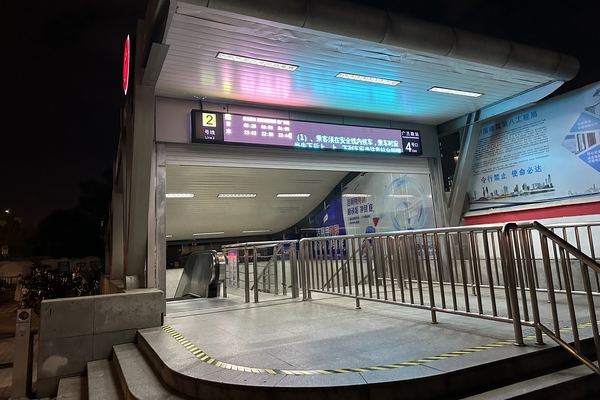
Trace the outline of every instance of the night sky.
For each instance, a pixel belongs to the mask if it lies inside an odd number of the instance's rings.
[[[103,171],[110,168],[116,155],[119,132],[120,109],[124,103],[122,88],[122,62],[123,44],[127,34],[134,34],[138,19],[143,17],[146,0],[3,0],[0,6],[0,31],[2,84],[0,110],[0,208],[10,208],[12,214],[28,224],[36,224],[55,210],[76,206],[80,193],[77,182],[92,178],[99,179]],[[581,62],[579,75],[556,93],[564,93],[600,80],[600,0],[559,2],[540,1],[492,0],[400,0],[350,0],[450,26],[552,50],[574,56]]]

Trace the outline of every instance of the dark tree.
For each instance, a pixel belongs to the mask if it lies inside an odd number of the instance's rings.
[[[107,170],[103,175],[103,181],[90,179],[79,183],[82,194],[76,207],[68,210],[58,210],[53,212],[39,224],[38,229],[32,240],[31,253],[35,255],[42,255],[56,257],[75,257],[96,256],[102,258],[104,254],[103,223],[107,218],[112,189],[112,170]]]
[[[27,256],[29,242],[33,234],[33,229],[22,224],[19,218],[15,218],[9,213],[3,211],[0,215],[0,245],[5,245],[9,247],[9,257],[20,257]]]

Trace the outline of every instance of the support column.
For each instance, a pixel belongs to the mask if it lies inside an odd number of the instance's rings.
[[[113,189],[111,208],[112,208],[111,217],[111,256],[109,268],[105,272],[110,275],[112,280],[124,280],[124,218],[123,207],[124,199],[122,193],[116,193]]]
[[[430,182],[433,199],[433,205],[435,216],[436,227],[444,227],[448,226],[448,221],[446,205],[446,201],[444,195],[444,187],[440,162],[439,159],[433,158],[428,158],[428,161],[430,173]]]
[[[148,219],[148,234],[147,257],[146,255],[147,263],[146,287],[151,288],[157,288],[157,232],[156,209],[156,197],[155,193],[156,185],[156,156],[155,149],[153,149],[152,153],[150,175],[150,189],[148,194],[149,198]]]
[[[155,201],[156,225],[156,288],[162,290],[166,299],[166,255],[167,251],[166,240],[166,168],[165,144],[157,144],[156,146]],[[166,302],[165,304],[165,314],[166,312]]]
[[[449,226],[456,226],[460,224],[466,200],[466,195],[471,174],[476,150],[479,137],[480,125],[479,119],[480,111],[469,114],[462,137],[457,166],[455,172],[448,206],[449,222]]]
[[[129,200],[128,207],[128,219],[125,260],[126,278],[125,285],[126,289],[146,286],[147,278],[146,262],[148,243],[148,223],[150,183],[151,174],[154,133],[154,104],[155,98],[154,87],[141,85],[144,72],[142,61],[144,57],[144,46],[138,41],[136,48],[133,101],[133,129],[128,133],[131,145],[128,149],[128,174],[130,178],[128,185]],[[137,38],[141,40],[144,36],[142,20],[138,23]]]

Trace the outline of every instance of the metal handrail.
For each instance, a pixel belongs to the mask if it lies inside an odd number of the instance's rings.
[[[598,246],[598,237],[593,235],[600,223],[555,224],[545,227],[538,222],[514,224],[494,224],[344,236],[305,238],[299,241],[304,300],[311,299],[311,293],[321,293],[354,298],[358,309],[362,299],[430,310],[432,323],[437,323],[436,312],[442,312],[509,323],[513,325],[515,344],[524,345],[522,327],[533,327],[536,331],[536,343],[542,343],[542,334],[551,330],[542,324],[541,307],[545,302],[538,298],[538,293],[548,293],[549,297],[562,296],[588,298],[588,309],[593,310],[593,296],[600,296],[600,269],[590,268],[596,279],[591,280],[571,267],[571,262],[578,262],[582,265],[597,265],[594,246]],[[558,310],[575,310],[574,302],[568,299],[566,305],[561,297],[561,302],[552,302],[554,324],[558,326]],[[536,242],[533,233],[537,230],[553,244],[549,247],[544,241]],[[587,229],[588,243],[581,243],[581,229]],[[571,317],[571,326],[574,336],[578,341],[577,325]],[[560,283],[558,289],[553,287],[554,278]],[[589,247],[590,257],[581,249]],[[551,337],[560,339],[560,330]],[[580,354],[576,343],[574,352]],[[568,243],[572,238],[576,245]],[[587,365],[588,361],[579,359]]]
[[[515,344],[524,345],[522,327],[534,327],[536,343],[542,344],[544,334],[566,349],[596,373],[600,371],[582,352],[576,314],[587,308],[597,355],[600,360],[600,345],[594,300],[600,293],[600,265],[596,257],[600,243],[600,223],[553,224],[545,226],[536,222],[493,224],[354,235],[346,235],[266,242],[253,242],[223,246],[224,251],[231,249],[245,252],[245,274],[249,274],[248,253],[259,249],[289,243],[293,258],[298,245],[298,269],[292,276],[292,291],[302,289],[302,300],[310,300],[313,292],[354,298],[358,309],[362,300],[373,301],[429,310],[432,323],[437,323],[436,313],[441,312],[508,323],[513,325]],[[560,323],[569,325],[574,339],[573,346],[561,338]],[[258,274],[256,257],[253,257],[254,277]],[[559,318],[568,313],[568,322]],[[553,328],[545,321],[550,317]],[[249,284],[246,297],[249,302]],[[259,295],[255,289],[255,302]]]
[[[253,299],[255,303],[259,303],[259,292],[257,282],[266,275],[271,267],[275,269],[275,285],[277,285],[277,263],[273,261],[279,255],[284,256],[281,266],[282,270],[282,279],[286,280],[285,263],[285,246],[289,244],[290,252],[290,263],[292,298],[297,298],[299,294],[297,274],[298,274],[296,249],[297,240],[282,240],[280,241],[249,242],[222,246],[223,252],[235,251],[238,256],[240,251],[244,251],[243,261],[244,269],[244,286],[245,302],[250,302],[250,291],[254,294]],[[271,259],[259,274],[257,256],[256,250],[266,248],[280,249],[270,257]],[[250,282],[250,266],[249,255],[252,251],[252,270],[253,282],[251,286]],[[284,286],[282,294],[287,295],[287,287]],[[238,271],[240,257],[235,257],[238,261]],[[228,263],[230,262],[229,257],[226,257]]]
[[[536,330],[536,343],[542,343],[542,333],[546,335],[566,350],[594,372],[600,375],[600,368],[586,357],[582,350],[581,341],[579,333],[579,326],[576,316],[574,295],[579,293],[575,291],[572,278],[566,286],[563,292],[566,296],[571,331],[573,332],[573,346],[561,338],[561,334],[556,296],[557,292],[554,288],[550,266],[550,259],[548,251],[548,240],[559,246],[559,252],[565,277],[574,275],[569,259],[573,257],[580,262],[581,271],[585,295],[596,353],[596,360],[600,360],[600,337],[598,329],[598,318],[595,310],[592,287],[587,268],[592,269],[596,274],[600,274],[600,264],[595,260],[556,234],[552,230],[536,221],[527,223],[509,224],[505,227],[506,236],[509,240],[510,232],[519,232],[523,246],[527,248],[530,244],[525,233],[533,229],[539,233],[545,272],[548,283],[549,302],[551,306],[553,330],[542,323],[540,316],[540,307],[536,295],[536,290],[530,288],[531,304],[533,315],[533,325],[526,321],[520,321],[524,325],[533,326]],[[530,282],[533,275],[531,259],[526,259],[526,272],[529,276]],[[589,227],[581,223],[578,227]],[[566,251],[570,257],[566,257]]]
[[[533,227],[545,236],[551,239],[563,248],[573,254],[577,258],[593,269],[598,273],[600,273],[600,264],[595,260],[584,253],[556,234],[550,229],[552,225],[545,226],[536,221],[524,224],[522,223],[516,224],[517,227],[527,228],[528,227]],[[585,227],[592,226],[589,224],[582,224],[578,225],[568,226],[570,227]],[[600,222],[596,224],[600,227]],[[565,226],[563,225],[559,227]]]

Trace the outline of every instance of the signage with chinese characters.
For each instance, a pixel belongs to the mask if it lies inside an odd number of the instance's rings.
[[[471,210],[532,204],[565,198],[600,194],[600,84],[594,84],[562,96],[487,121],[481,127],[478,143],[473,164],[468,193]]]
[[[419,130],[407,130],[332,124],[245,115],[215,113],[198,110],[192,110],[192,142],[217,143],[236,143],[291,147],[310,149],[326,149],[361,152],[420,155],[422,154],[420,135]]]

